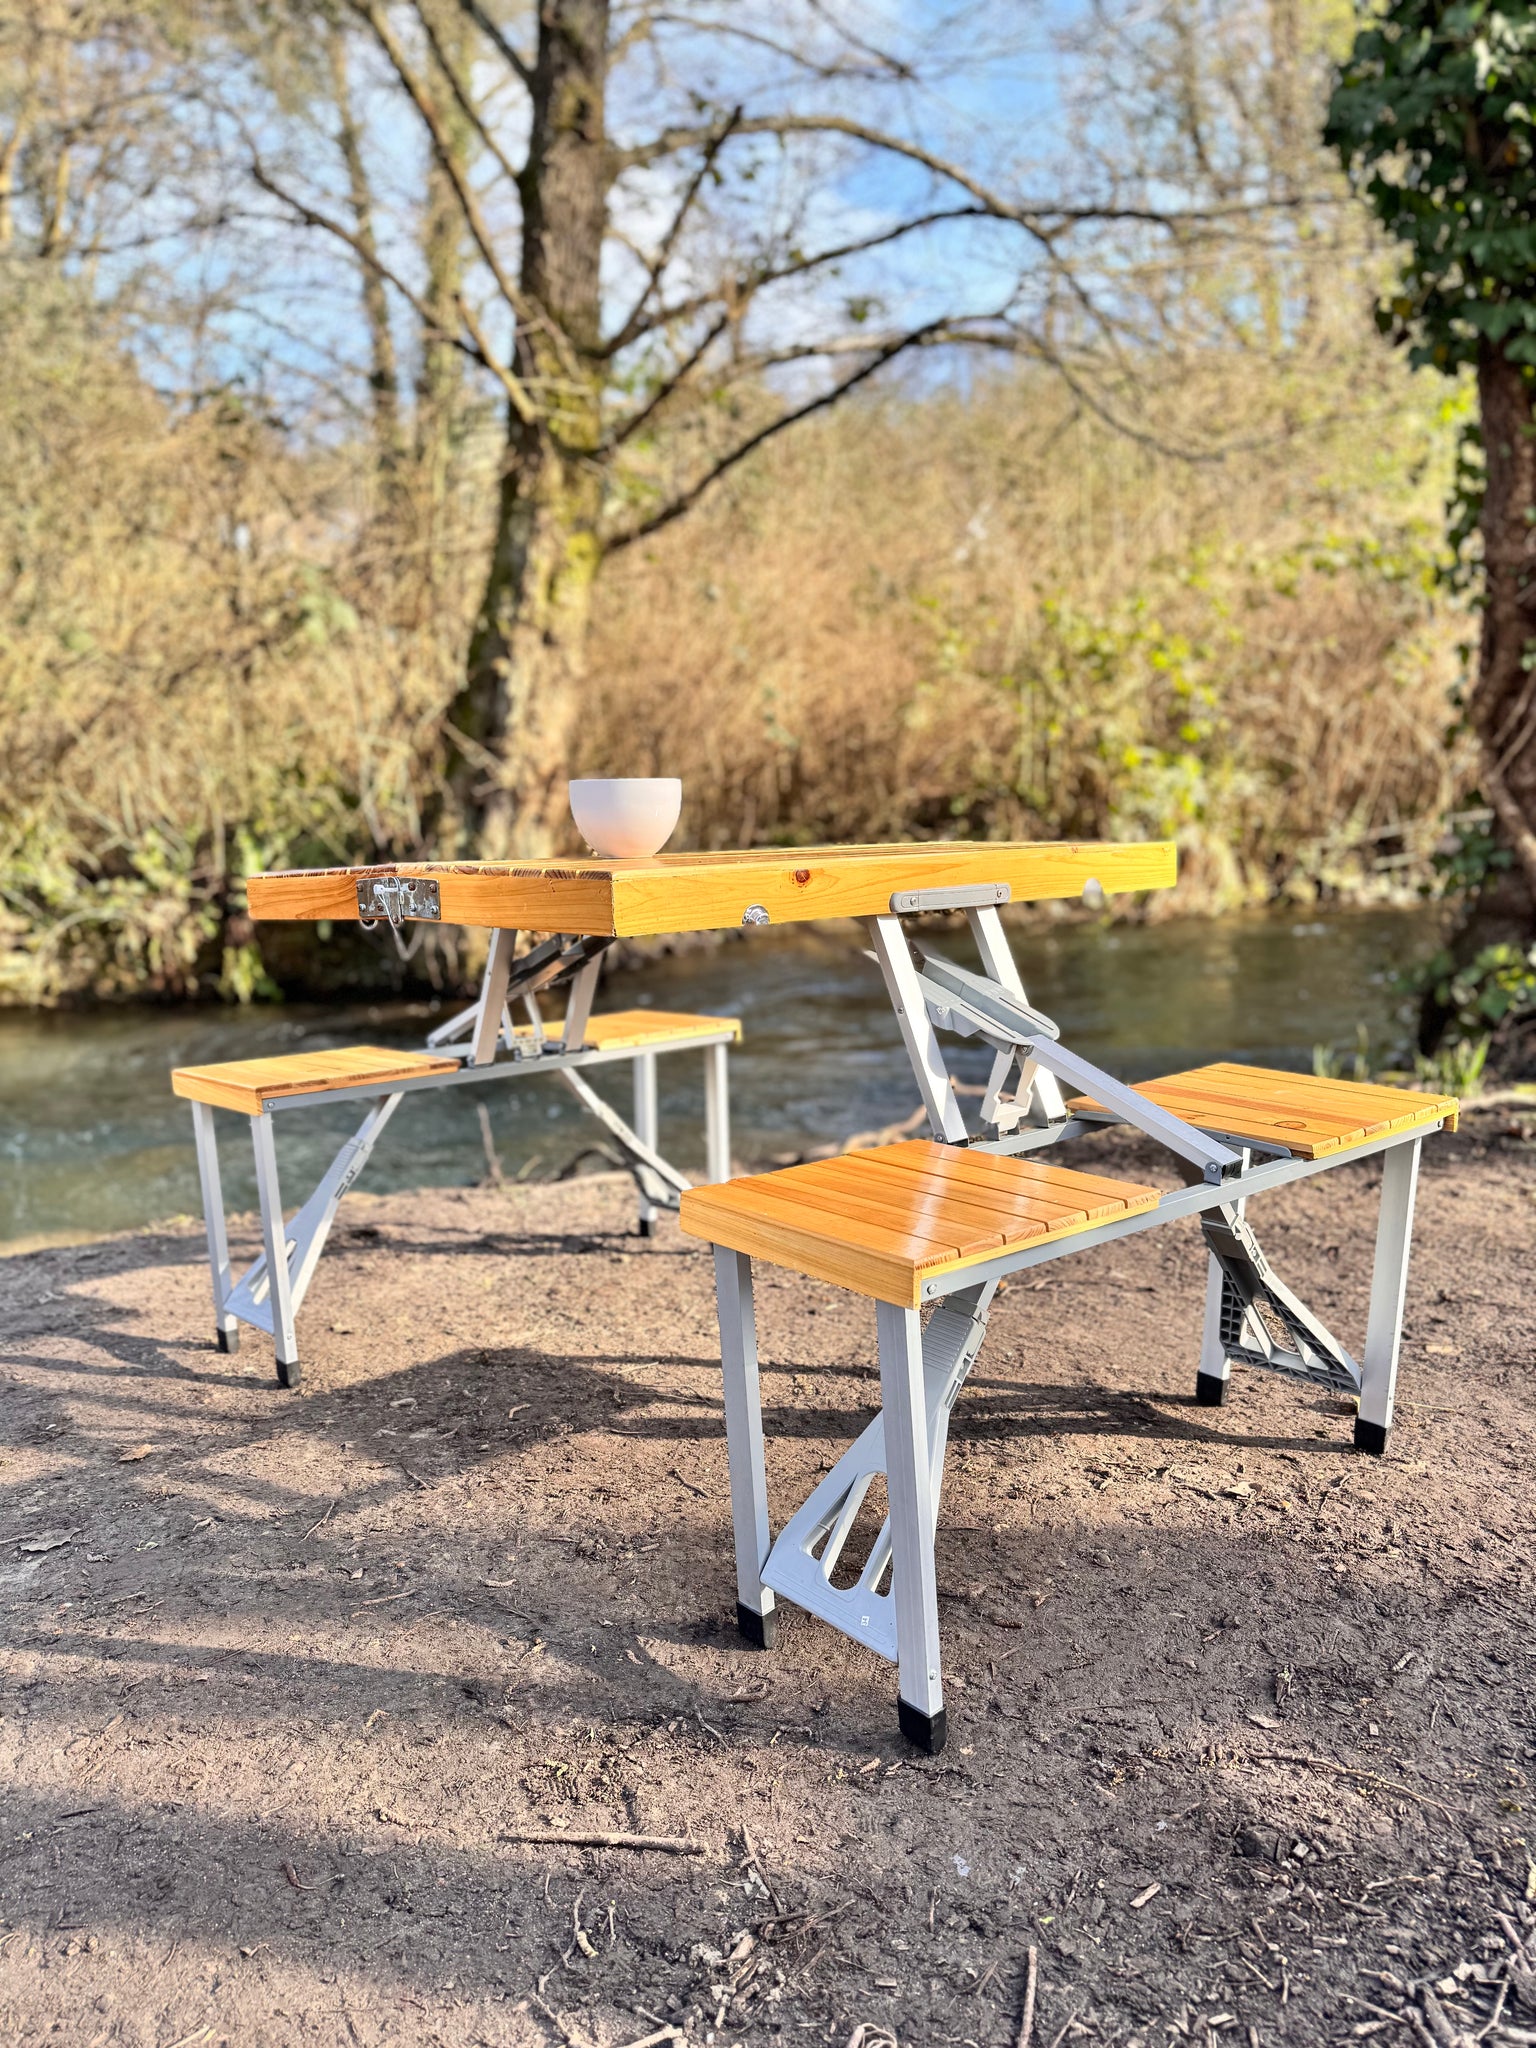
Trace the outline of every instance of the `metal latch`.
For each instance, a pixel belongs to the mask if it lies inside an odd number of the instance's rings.
[[[1001,906],[1011,900],[1011,889],[1007,882],[920,890],[904,890],[893,892],[890,901],[890,913],[898,916],[932,912]]]
[[[397,932],[404,921],[441,921],[439,885],[435,879],[391,875],[360,878],[355,885],[360,920],[370,929],[383,919]]]

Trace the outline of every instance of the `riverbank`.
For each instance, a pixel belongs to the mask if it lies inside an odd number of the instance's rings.
[[[1470,2028],[1490,2018],[1516,1930],[1531,1943],[1531,1833],[1536,1305],[1523,1278],[1536,1219],[1536,1150],[1493,1117],[1427,1146],[1393,1455],[1359,1460],[1338,1401],[1249,1375],[1219,1413],[1191,1404],[1205,1262],[1194,1231],[1158,1231],[1013,1284],[955,1419],[938,1556],[952,1740],[942,1759],[919,1759],[895,1737],[893,1673],[819,1625],[793,1616],[772,1656],[736,1639],[709,1259],[668,1226],[654,1243],[632,1239],[624,1184],[351,1194],[304,1312],[305,1388],[280,1395],[261,1341],[229,1359],[212,1350],[201,1234],[190,1226],[0,1261],[5,1354],[0,1765],[10,1790],[0,1871],[0,2036],[93,2043],[632,2043],[676,2024],[692,2043],[794,2041],[1000,2044],[1016,2038],[1026,1950],[1039,1953],[1036,2048],[1064,2041],[1333,2042],[1402,2009]],[[870,1412],[875,1392],[867,1308],[766,1270],[760,1305],[775,1510],[803,1491]],[[1364,1163],[1279,1192],[1255,1216],[1271,1257],[1348,1339],[1359,1334],[1377,1173]],[[511,1839],[539,1829],[688,1836],[702,1857],[540,1846]],[[1516,1977],[1490,2042],[1529,2040],[1536,1985]],[[1102,1141],[1112,1172],[1140,1157],[1115,1134]]]

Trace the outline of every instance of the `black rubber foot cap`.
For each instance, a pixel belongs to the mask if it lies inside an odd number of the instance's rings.
[[[657,1233],[656,1218],[641,1218],[638,1223],[638,1235],[644,1239],[654,1239]]]
[[[762,1614],[743,1603],[737,1602],[737,1617],[740,1633],[750,1643],[764,1649],[774,1649],[777,1641],[777,1614],[772,1609]]]
[[[215,1335],[216,1348],[223,1354],[232,1355],[238,1353],[240,1342],[240,1333],[238,1327],[229,1330],[217,1329]]]
[[[301,1366],[299,1360],[285,1361],[278,1357],[276,1361],[276,1376],[279,1385],[287,1389],[296,1388],[301,1382]]]
[[[941,1707],[934,1715],[926,1714],[905,1700],[898,1698],[898,1715],[901,1732],[915,1747],[929,1755],[937,1755],[943,1750],[947,1737],[947,1711]]]
[[[1202,1372],[1197,1373],[1195,1396],[1197,1405],[1208,1407],[1217,1407],[1225,1405],[1230,1380]]]
[[[1389,1427],[1357,1417],[1354,1424],[1354,1448],[1360,1452],[1379,1457],[1386,1454],[1391,1431]]]

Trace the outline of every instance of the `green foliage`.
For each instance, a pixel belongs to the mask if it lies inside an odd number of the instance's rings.
[[[1457,1038],[1444,1043],[1431,1055],[1417,1054],[1414,1061],[1414,1078],[1423,1087],[1464,1100],[1474,1097],[1481,1092],[1483,1074],[1491,1042],[1489,1034],[1474,1038]]]
[[[1510,867],[1514,855],[1499,842],[1494,832],[1492,815],[1478,808],[1469,814],[1456,814],[1449,820],[1446,840],[1434,851],[1432,862],[1442,893],[1459,895],[1475,892],[1493,871]],[[1477,792],[1470,792],[1471,802],[1478,805]]]
[[[1422,972],[1422,985],[1427,986],[1436,1003],[1450,1015],[1452,1031],[1459,1040],[1475,1040],[1536,1011],[1536,944],[1526,950],[1507,942],[1484,947],[1469,964],[1458,966],[1447,951],[1437,955]]]
[[[1536,365],[1536,6],[1490,0],[1391,0],[1358,31],[1332,96],[1325,134],[1388,232],[1405,247],[1400,285],[1378,308],[1382,331],[1411,347],[1411,360],[1451,375],[1474,363],[1488,343],[1516,363]]]
[[[1353,1051],[1348,1051],[1330,1043],[1315,1043],[1312,1052],[1312,1071],[1315,1076],[1326,1079],[1344,1079],[1365,1083],[1372,1079],[1374,1070],[1370,1055],[1369,1034],[1365,1023],[1356,1026],[1356,1037]]]

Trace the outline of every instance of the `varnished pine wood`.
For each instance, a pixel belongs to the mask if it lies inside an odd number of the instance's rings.
[[[385,1089],[394,1082],[458,1070],[457,1060],[369,1046],[352,1046],[177,1069],[170,1076],[176,1096],[258,1116],[268,1100],[369,1084]]]
[[[1190,1124],[1229,1136],[1280,1145],[1302,1159],[1329,1157],[1383,1135],[1412,1130],[1443,1120],[1454,1130],[1460,1105],[1454,1098],[1376,1084],[1349,1082],[1227,1063],[1216,1064],[1138,1084],[1136,1092]],[[1100,1107],[1089,1097],[1078,1097],[1068,1107],[1090,1110]]]
[[[1173,844],[924,842],[906,845],[663,855],[642,862],[577,859],[522,864],[422,863],[383,867],[278,872],[249,879],[249,909],[255,919],[356,920],[356,881],[389,873],[438,881],[443,923],[622,936],[739,927],[749,907],[762,907],[773,924],[884,914],[894,891],[1007,881],[1014,902],[1073,898],[1093,879],[1109,894],[1170,887],[1177,875]]]
[[[1088,1230],[1111,1217],[1153,1207],[1159,1197],[1156,1188],[1053,1167],[1046,1162],[970,1153],[931,1141],[918,1140],[692,1190],[682,1196],[681,1223],[686,1233],[894,1304],[916,1308],[923,1282],[1015,1248]]]
[[[631,1010],[594,1014],[589,1018],[584,1041],[585,1046],[605,1051],[656,1048],[706,1035],[717,1035],[727,1032],[733,1041],[740,1042],[743,1027],[736,1018],[635,1008]],[[559,1037],[560,1024],[557,1017],[545,1023],[545,1037]],[[518,1037],[532,1036],[532,1026],[515,1027]]]

